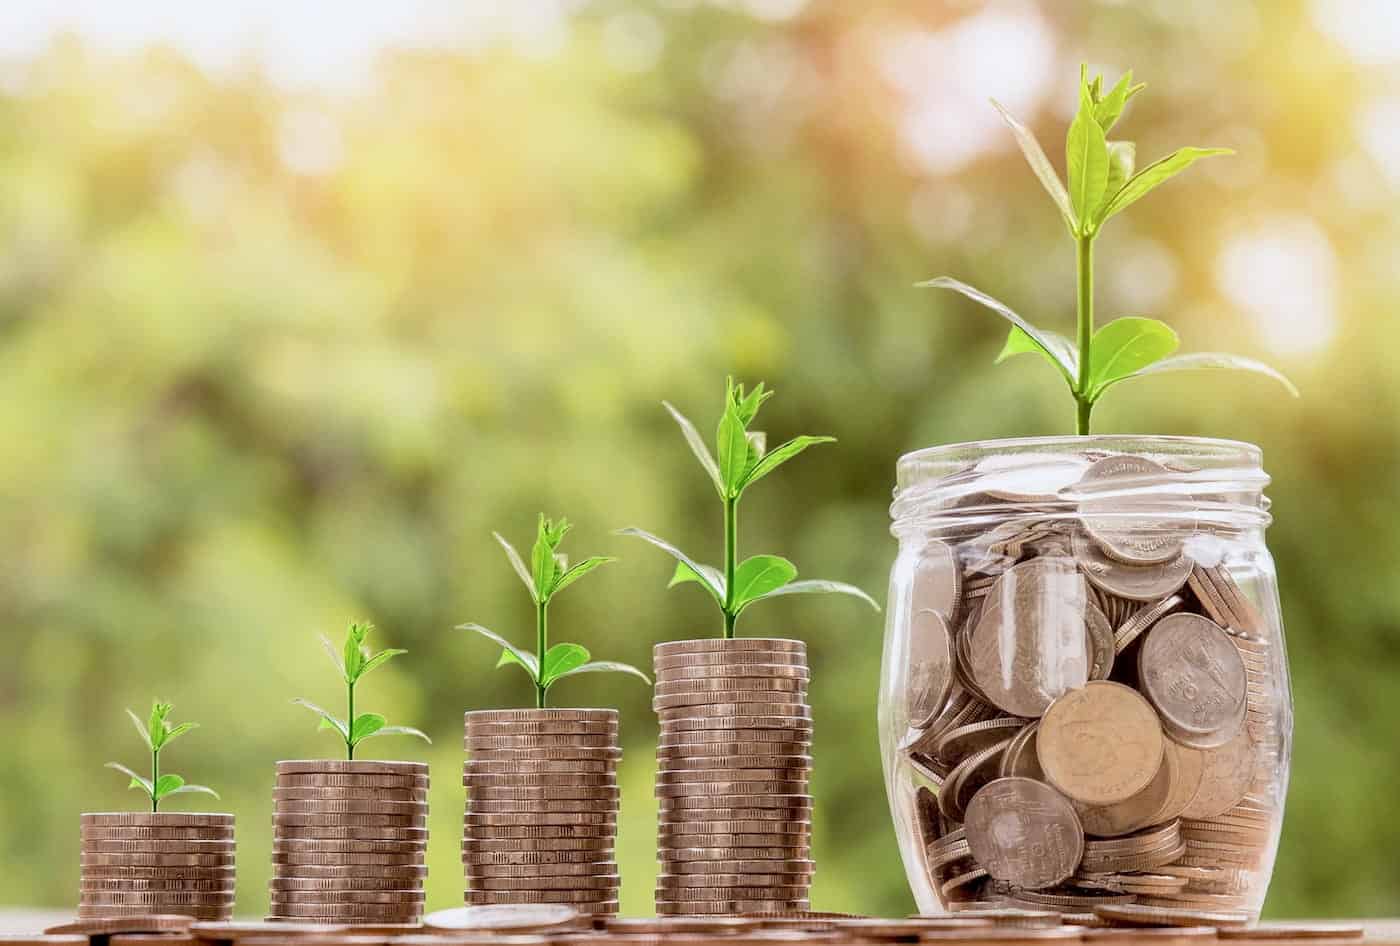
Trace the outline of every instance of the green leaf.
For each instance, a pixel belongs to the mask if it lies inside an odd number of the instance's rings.
[[[591,656],[588,650],[581,645],[570,643],[560,643],[549,648],[542,662],[542,683],[548,685],[560,676],[588,662]]]
[[[1063,219],[1071,233],[1077,232],[1077,222],[1067,191],[1040,145],[1030,130],[1007,112],[994,98],[990,101],[1010,128],[1023,154],[1031,168],[1060,211]]]
[[[167,730],[162,743],[162,747],[168,745],[176,739],[194,729],[199,728],[199,724],[194,722],[185,722]]]
[[[723,497],[724,489],[718,464],[711,455],[700,433],[693,423],[669,403],[664,401],[663,405],[680,427],[691,450],[711,480],[719,494]]]
[[[1089,398],[1093,401],[1105,387],[1171,355],[1178,348],[1179,340],[1174,330],[1161,321],[1144,318],[1131,317],[1116,320],[1105,325],[1094,334],[1091,348]]]
[[[1008,359],[1021,354],[1036,354],[1043,358],[1058,370],[1062,368],[1061,362],[1018,327],[1013,326],[1002,350],[995,360],[994,364],[1000,364]],[[1042,336],[1051,343],[1060,348],[1077,363],[1079,356],[1077,347],[1070,341],[1057,333],[1042,331]],[[1072,390],[1076,387],[1075,383],[1066,378]]]
[[[341,655],[331,640],[324,634],[318,635],[323,648],[341,677],[348,680],[345,665]]]
[[[353,682],[359,679],[364,661],[363,643],[365,635],[356,631],[360,625],[352,624],[348,633],[343,649],[343,662],[347,682]]]
[[[538,520],[537,538],[533,546],[531,562],[533,583],[537,602],[545,600],[554,582],[557,566],[555,551],[558,543],[553,526],[541,513]]]
[[[810,580],[793,581],[770,592],[755,600],[768,599],[778,596],[796,594],[844,594],[859,598],[867,603],[876,611],[881,611],[878,603],[860,588],[841,582],[814,579]]]
[[[119,771],[130,778],[129,788],[139,788],[145,791],[149,795],[153,794],[154,788],[149,780],[139,775],[129,768],[121,764],[114,762],[105,763],[105,767]]]
[[[1234,154],[1231,149],[1186,147],[1179,149],[1142,169],[1108,199],[1101,217],[1102,222],[1120,212],[1166,181],[1185,170],[1198,160],[1209,156]]]
[[[554,682],[565,677],[586,673],[607,672],[616,672],[634,675],[650,685],[652,681],[644,672],[634,666],[625,663],[609,661],[593,661],[581,665],[556,676]]]
[[[673,558],[687,566],[693,574],[681,580],[683,581],[692,580],[704,587],[723,608],[724,593],[720,585],[714,584],[707,575],[706,566],[700,565],[674,546],[659,537],[634,527],[629,527],[617,530],[615,534],[640,538],[670,554]],[[672,585],[677,584],[676,578],[673,576]]]
[[[167,793],[170,795],[190,793],[201,793],[210,795],[217,799],[220,797],[216,791],[209,787],[201,785],[187,783]]]
[[[505,653],[495,666],[499,667],[509,662],[516,663],[526,670],[532,680],[538,680],[540,671],[538,660],[533,653],[519,649],[501,636],[479,624],[468,623],[460,625],[455,629],[472,631],[484,637],[502,647]]]
[[[1096,209],[1095,222],[1100,222],[1107,207],[1108,199],[1120,189],[1126,181],[1132,177],[1134,171],[1136,149],[1134,143],[1129,141],[1112,141],[1107,143],[1109,162],[1109,169],[1104,199]]]
[[[1076,347],[1062,336],[1036,328],[1001,302],[966,284],[948,277],[939,277],[916,285],[920,287],[946,289],[955,291],[992,310],[1021,330],[1034,345],[1055,364],[1068,384],[1074,389],[1079,357]]]
[[[335,716],[328,711],[309,701],[301,698],[292,700],[293,704],[302,706],[315,713],[321,717],[321,727],[332,729],[337,732],[345,739],[349,739],[349,729],[346,723]]]
[[[513,568],[527,588],[533,600],[538,604],[538,596],[532,576],[514,547],[499,533],[493,532],[493,536],[505,551]]]
[[[396,656],[405,654],[409,651],[402,649],[386,649],[368,658],[359,670],[358,680]]]
[[[161,748],[164,743],[165,735],[165,719],[173,708],[173,704],[155,701],[147,724],[149,744],[155,749]]]
[[[802,435],[789,440],[765,455],[749,470],[740,487],[740,493],[755,482],[768,474],[809,447],[818,444],[835,442],[836,438],[827,436],[814,436]]]
[[[1143,84],[1132,86],[1132,71],[1128,70],[1120,78],[1108,94],[1097,100],[1094,110],[1094,118],[1105,133],[1111,130],[1120,117],[1127,102],[1145,87]]]
[[[792,562],[775,555],[755,555],[743,561],[736,569],[733,593],[733,605],[738,612],[744,605],[765,595],[792,581],[797,576],[797,569]]]
[[[578,580],[585,575],[603,565],[617,561],[616,557],[604,556],[594,556],[580,562],[560,575],[550,593],[551,597]]]
[[[1244,357],[1223,353],[1194,353],[1165,358],[1106,385],[1105,388],[1119,382],[1163,373],[1207,369],[1217,369],[1243,371],[1259,374],[1277,381],[1294,397],[1300,397],[1300,391],[1285,375],[1264,363]]]
[[[1077,219],[1081,221],[1080,234],[1088,231],[1088,223],[1104,199],[1108,176],[1109,159],[1104,131],[1094,119],[1092,103],[1082,103],[1079,111],[1069,129],[1066,147],[1070,201]]]
[[[153,794],[154,800],[159,800],[170,794],[179,790],[185,783],[184,778],[174,773],[161,775],[155,784]]]
[[[147,726],[131,709],[127,708],[126,712],[148,750],[153,748],[152,741]]]
[[[721,480],[724,489],[723,496],[731,498],[736,495],[745,474],[749,447],[744,424],[738,415],[738,409],[728,405],[718,425],[717,436],[717,451]]]
[[[702,570],[702,574],[697,574],[691,567],[684,562],[677,562],[675,571],[667,587],[670,588],[688,582],[695,582],[718,592],[718,598],[722,600],[726,586],[724,576],[719,569],[705,564],[697,563],[697,567]]]
[[[370,738],[391,735],[407,735],[419,738],[431,744],[432,740],[421,730],[411,727],[393,725],[395,726],[384,726],[375,731],[368,734],[363,738]]]
[[[350,729],[349,742],[356,743],[383,729],[388,720],[382,715],[375,713],[365,713],[356,717]]]

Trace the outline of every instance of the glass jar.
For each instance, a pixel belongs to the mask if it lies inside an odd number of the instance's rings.
[[[925,449],[902,457],[891,517],[900,548],[891,575],[879,713],[884,774],[907,876],[921,912],[936,913],[989,906],[1047,907],[1082,916],[1105,904],[1259,915],[1273,867],[1287,783],[1292,711],[1274,567],[1263,538],[1270,518],[1260,451],[1247,443],[1191,438],[1082,437],[983,442]]]

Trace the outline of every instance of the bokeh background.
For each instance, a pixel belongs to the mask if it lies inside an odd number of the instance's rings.
[[[538,510],[576,521],[567,549],[624,557],[558,601],[554,635],[645,666],[653,642],[715,632],[717,615],[696,588],[665,589],[671,563],[610,530],[642,525],[711,560],[719,555],[721,518],[708,485],[659,402],[665,397],[712,430],[726,373],[778,389],[761,420],[772,438],[828,432],[841,443],[806,455],[754,492],[742,512],[742,549],[787,553],[807,576],[849,579],[881,597],[894,551],[886,514],[897,456],[937,442],[1070,431],[1073,407],[1053,371],[1035,359],[993,368],[1003,326],[963,300],[911,287],[944,273],[978,284],[1045,326],[1071,331],[1073,246],[986,99],[994,95],[1035,128],[1058,166],[1080,61],[1149,82],[1120,127],[1145,162],[1180,144],[1231,146],[1239,155],[1205,163],[1117,218],[1099,244],[1100,314],[1167,317],[1190,350],[1226,349],[1271,360],[1299,382],[1301,402],[1254,377],[1181,374],[1119,388],[1095,414],[1100,431],[1222,435],[1260,442],[1274,480],[1277,555],[1295,678],[1297,740],[1285,835],[1268,912],[1275,916],[1400,913],[1400,750],[1399,478],[1400,16],[1387,2],[804,2],[800,0],[514,0],[510,3],[9,3],[0,7],[0,624],[0,904],[64,908],[76,901],[78,812],[140,804],[103,762],[141,760],[123,711],[162,696],[205,727],[168,753],[169,768],[218,787],[240,823],[240,913],[265,909],[273,760],[337,752],[290,698],[338,699],[315,636],[364,617],[379,625],[378,644],[411,651],[366,683],[363,704],[432,733],[435,744],[373,742],[371,755],[428,759],[434,767],[430,902],[460,902],[461,712],[528,702],[526,680],[453,625],[471,619],[528,641],[531,608],[489,532],[527,546]],[[900,914],[912,909],[887,812],[874,737],[881,620],[852,599],[778,601],[745,617],[745,632],[807,638],[815,674],[818,909]],[[648,913],[654,866],[650,695],[638,681],[594,675],[558,687],[560,703],[620,705],[624,722],[624,912]]]

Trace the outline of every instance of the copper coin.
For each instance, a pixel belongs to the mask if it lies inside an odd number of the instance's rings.
[[[1080,569],[1093,585],[1110,594],[1130,601],[1154,602],[1174,594],[1186,584],[1194,566],[1191,560],[1183,555],[1177,554],[1167,561],[1146,565],[1134,565],[1121,562],[1108,555],[1101,546],[1076,533],[1073,542],[1073,551]]]
[[[718,887],[763,887],[806,886],[810,884],[811,875],[806,873],[796,874],[745,874],[718,872],[708,873],[697,873],[681,874],[661,873],[657,879],[657,887],[667,889],[692,889],[703,890]]]
[[[1036,736],[1038,759],[1050,783],[1074,800],[1095,805],[1107,805],[1126,800],[1146,788],[1156,776],[1162,761],[1164,737],[1156,713],[1144,698],[1127,686],[1107,681],[1093,681],[1056,699],[1044,714]]]
[[[376,875],[356,876],[322,876],[318,877],[284,876],[273,877],[268,883],[271,890],[326,891],[331,890],[366,891],[393,891],[418,889],[417,882],[423,877],[423,873],[406,875],[398,874]]]
[[[530,721],[486,723],[468,721],[465,729],[466,736],[469,740],[479,737],[526,737],[540,735],[571,736],[587,735],[604,736],[615,736],[618,731],[618,721]]]
[[[744,846],[708,846],[683,848],[671,847],[659,853],[658,859],[669,872],[678,873],[677,862],[704,862],[757,859],[766,860],[808,859],[809,850],[803,847],[794,848],[786,845],[777,845],[765,848],[756,848]]]
[[[728,757],[764,754],[798,756],[807,755],[811,747],[810,739],[800,741],[768,742],[742,741],[738,742],[704,743],[686,746],[658,746],[657,753],[659,764],[666,765],[672,758]]]
[[[537,870],[543,873],[553,873],[555,869],[578,868],[586,872],[601,863],[613,863],[611,855],[605,851],[504,851],[500,852],[464,852],[461,859],[468,869],[488,872],[525,871]]]
[[[385,775],[428,777],[430,768],[426,763],[353,760],[291,760],[277,762],[275,768],[278,775],[287,774]]]
[[[86,864],[81,867],[80,877],[84,880],[123,879],[156,881],[169,880],[207,880],[222,883],[232,883],[235,877],[235,869],[232,865],[219,867],[192,867],[186,866],[164,867],[112,865],[101,866]]]
[[[809,876],[815,873],[815,862],[807,859],[789,858],[785,859],[740,859],[724,861],[683,861],[670,863],[666,868],[670,875],[676,877],[694,875],[732,874],[778,874],[786,876],[799,875]]]
[[[616,813],[611,812],[557,812],[532,814],[528,813],[486,813],[478,814],[470,812],[464,817],[467,825],[485,827],[508,827],[577,826],[610,826],[616,824]]]
[[[501,761],[487,761],[477,758],[471,758],[464,764],[464,776],[474,778],[526,777],[540,779],[546,779],[556,776],[570,777],[599,776],[613,776],[618,766],[615,760],[564,759],[560,760],[529,760],[517,759]]]
[[[210,878],[186,877],[154,878],[130,877],[91,877],[84,874],[80,879],[80,890],[107,891],[149,891],[194,892],[199,891],[232,892],[234,885],[234,875],[230,872],[221,876]]]
[[[311,880],[320,878],[333,879],[351,876],[366,876],[379,879],[404,880],[427,877],[428,869],[423,863],[369,864],[354,862],[327,864],[290,864],[274,861],[276,876]]]
[[[464,748],[473,755],[478,751],[526,749],[541,749],[546,750],[560,747],[606,749],[616,747],[617,739],[615,734],[603,735],[537,735],[515,736],[475,736],[469,733],[464,741]]]
[[[726,727],[721,729],[709,731],[669,731],[664,728],[658,741],[659,747],[687,749],[691,746],[735,742],[753,743],[755,751],[763,751],[761,743],[797,743],[810,744],[812,731],[810,727],[791,727],[760,729],[747,729],[736,727]]]
[[[809,767],[804,766],[792,768],[758,769],[717,769],[699,770],[659,771],[656,778],[657,784],[673,784],[716,781],[722,782],[743,781],[793,781],[804,780],[810,777],[811,771]]]
[[[666,720],[662,722],[662,732],[674,734],[742,730],[785,730],[800,731],[810,734],[813,728],[812,717],[792,717],[764,715],[746,715],[742,716],[695,717]]]
[[[617,799],[618,789],[615,783],[609,783],[577,785],[561,780],[545,785],[524,785],[472,780],[467,783],[470,798],[484,800],[575,800],[579,799],[598,800]]]
[[[568,863],[496,864],[465,863],[465,868],[469,877],[523,878],[538,877],[561,877],[596,876],[617,873],[617,862],[607,857],[606,859]]]
[[[803,701],[794,701],[778,704],[763,700],[743,700],[736,702],[707,702],[683,705],[671,708],[657,708],[657,715],[663,727],[677,720],[702,720],[715,721],[734,717],[761,716],[792,720],[799,723],[812,721],[810,707]]]
[[[559,745],[546,747],[493,749],[475,748],[470,751],[469,765],[487,762],[515,763],[539,761],[557,763],[573,760],[600,762],[616,762],[622,758],[622,750],[615,746],[600,747]]]
[[[994,704],[1012,716],[1039,717],[1054,698],[1088,681],[1090,666],[1089,640],[1085,624],[1086,591],[1083,579],[1068,561],[1047,558],[1029,560],[1013,567],[1000,577],[976,624],[969,641],[971,668],[976,684]]]
[[[1068,878],[1078,866],[1084,847],[1083,831],[1069,801],[1044,784],[1025,778],[1005,778],[993,781],[981,789],[967,806],[967,838],[975,859],[995,878],[1029,890],[1050,887]]]
[[[1177,508],[1180,503],[1159,497],[1150,491],[1166,482],[1171,482],[1175,475],[1163,466],[1141,456],[1113,455],[1096,462],[1087,469],[1074,489],[1080,498],[1079,510],[1085,529],[1110,556],[1128,565],[1151,565],[1174,559],[1180,552],[1184,536],[1195,530],[1195,519]]]
[[[339,787],[315,786],[278,786],[273,789],[274,802],[293,801],[360,802],[377,801],[426,803],[428,799],[427,788]]]
[[[613,872],[581,875],[547,875],[535,874],[512,876],[487,876],[473,875],[470,886],[475,890],[520,890],[554,891],[565,890],[607,890],[615,893],[620,884],[620,877],[615,871],[615,864]]]
[[[806,822],[712,820],[710,821],[664,822],[659,826],[659,836],[664,837],[673,837],[689,835],[764,833],[776,833],[800,837],[809,837],[811,833],[811,824]]]
[[[469,711],[464,714],[464,720],[468,725],[480,723],[484,724],[522,722],[617,722],[620,716],[619,711],[612,708],[516,708]]]
[[[1193,614],[1174,614],[1160,620],[1146,637],[1139,655],[1139,673],[1144,691],[1169,726],[1191,734],[1206,735],[1235,731],[1241,722],[1245,687],[1245,669],[1239,653],[1224,630],[1207,619]]]
[[[426,847],[426,838],[411,840],[377,840],[325,839],[294,837],[274,837],[272,852],[291,855],[306,854],[328,855],[352,853],[362,855],[377,854],[401,856],[415,854],[421,855]]]
[[[80,854],[143,855],[155,853],[168,854],[220,854],[233,855],[236,851],[236,845],[233,841],[217,842],[171,839],[159,839],[140,841],[84,838],[80,843]]]
[[[295,824],[276,822],[274,826],[274,840],[333,840],[374,841],[426,841],[428,834],[427,827],[369,826],[326,826]]]
[[[233,903],[233,891],[101,891],[85,890],[80,892],[80,899],[83,904],[90,906],[108,905],[121,906],[144,906],[159,913],[176,911],[169,909],[187,906],[216,906]]]
[[[89,866],[128,866],[175,867],[180,866],[203,867],[218,867],[235,865],[235,855],[230,852],[225,854],[134,853],[119,854],[113,853],[80,853],[80,865],[85,868]]]
[[[657,684],[685,681],[719,679],[783,679],[807,683],[810,679],[810,671],[805,664],[777,663],[740,663],[736,664],[709,664],[664,668],[656,668]]]
[[[602,845],[611,846],[616,834],[616,824],[594,825],[534,825],[525,825],[480,827],[473,826],[470,835],[464,838],[464,845],[506,845],[501,847],[482,847],[483,850],[551,850],[592,849]]]
[[[729,808],[734,807],[763,808],[797,808],[810,809],[812,805],[812,797],[804,792],[785,795],[775,794],[716,796],[705,795],[669,797],[660,799],[660,808],[663,812],[687,808]]]
[[[80,816],[80,824],[85,827],[176,827],[233,828],[235,820],[234,815],[217,813],[141,812],[110,812],[106,813],[85,813]]]
[[[1093,911],[1098,915],[1113,922],[1136,926],[1205,926],[1219,928],[1245,927],[1251,918],[1245,913],[1202,911],[1132,904],[1097,905]]]
[[[585,852],[591,855],[612,852],[615,842],[614,834],[610,834],[593,837],[551,837],[513,838],[463,838],[463,859],[468,860],[479,855],[492,854],[530,854],[573,853]]]
[[[301,920],[308,918],[326,919],[343,923],[370,919],[383,922],[408,922],[416,919],[421,915],[422,907],[421,903],[390,904],[386,903],[293,903],[282,902],[272,906],[270,915]]]
[[[275,783],[277,787],[296,788],[318,787],[325,788],[366,789],[382,788],[427,790],[431,782],[426,775],[419,776],[403,775],[295,772],[277,774]]]
[[[420,886],[395,890],[327,890],[321,889],[313,890],[270,888],[270,899],[274,907],[302,904],[384,904],[410,905],[423,902],[425,894]]]
[[[1242,940],[1354,939],[1362,938],[1365,934],[1364,926],[1357,924],[1321,923],[1265,923],[1246,928],[1223,928],[1217,932],[1221,939]]]
[[[485,800],[474,798],[468,801],[467,812],[471,814],[520,814],[539,813],[557,814],[580,813],[616,813],[620,807],[617,799],[587,800],[577,799],[555,800]]]
[[[805,780],[769,781],[706,781],[684,782],[655,785],[654,794],[659,797],[729,796],[734,795],[786,795],[804,793],[808,786]]]
[[[702,639],[664,642],[653,645],[654,657],[664,657],[695,653],[727,652],[731,653],[752,650],[768,650],[791,653],[806,654],[806,645],[804,641],[772,638],[706,638]]]
[[[510,773],[480,772],[469,766],[463,775],[463,785],[469,788],[490,789],[573,788],[617,788],[616,772],[588,773],[566,773],[562,772],[544,773]]]
[[[805,695],[798,692],[748,689],[686,692],[665,695],[657,694],[652,701],[653,710],[660,712],[677,708],[726,704],[761,704],[767,708],[761,712],[776,714],[787,712],[797,712],[804,713],[808,711]]]
[[[689,902],[672,903],[658,900],[655,904],[656,913],[662,916],[672,915],[689,916],[713,914],[723,916],[746,914],[753,915],[766,915],[777,912],[809,909],[810,905],[808,899],[789,901],[726,901],[709,903]]]
[[[776,769],[789,768],[810,769],[812,765],[812,757],[806,754],[790,755],[760,754],[762,755],[740,755],[727,758],[720,756],[704,756],[689,758],[674,758],[666,760],[664,770],[669,772],[690,771],[704,771],[738,769]]]
[[[707,676],[695,679],[658,682],[655,686],[655,695],[659,697],[699,693],[723,693],[733,691],[745,691],[786,694],[804,694],[806,689],[805,680],[773,677],[723,677]],[[789,695],[787,699],[795,698]]]
[[[1255,746],[1247,730],[1242,730],[1229,742],[1217,748],[1201,750],[1203,768],[1201,782],[1195,796],[1181,813],[1183,818],[1202,819],[1222,814],[1240,802],[1253,783],[1255,771],[1254,762]]]
[[[282,796],[275,799],[275,813],[280,815],[302,813],[331,815],[336,814],[401,817],[408,815],[427,815],[429,804],[425,801],[381,799],[301,799]]]
[[[144,827],[138,826],[84,826],[80,829],[80,837],[84,840],[116,840],[120,841],[171,840],[214,841],[231,842],[236,838],[232,826],[218,827],[191,826],[187,827],[171,826]]]
[[[107,936],[126,933],[183,933],[189,930],[194,920],[187,915],[149,914],[87,919],[50,927],[44,930],[46,936],[69,934],[84,936]]]
[[[603,888],[594,890],[470,890],[466,892],[465,898],[469,904],[495,904],[548,902],[582,904],[599,901],[616,900],[617,888]]]

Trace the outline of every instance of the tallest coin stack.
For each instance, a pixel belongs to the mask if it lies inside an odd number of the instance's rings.
[[[805,644],[799,641],[766,639],[713,639],[661,643],[654,648],[656,685],[654,705],[660,719],[657,788],[660,805],[658,859],[662,865],[656,892],[656,910],[661,915],[764,913],[809,909],[809,888],[814,866],[810,853],[812,799],[809,790],[812,720],[805,693],[809,677]]]

